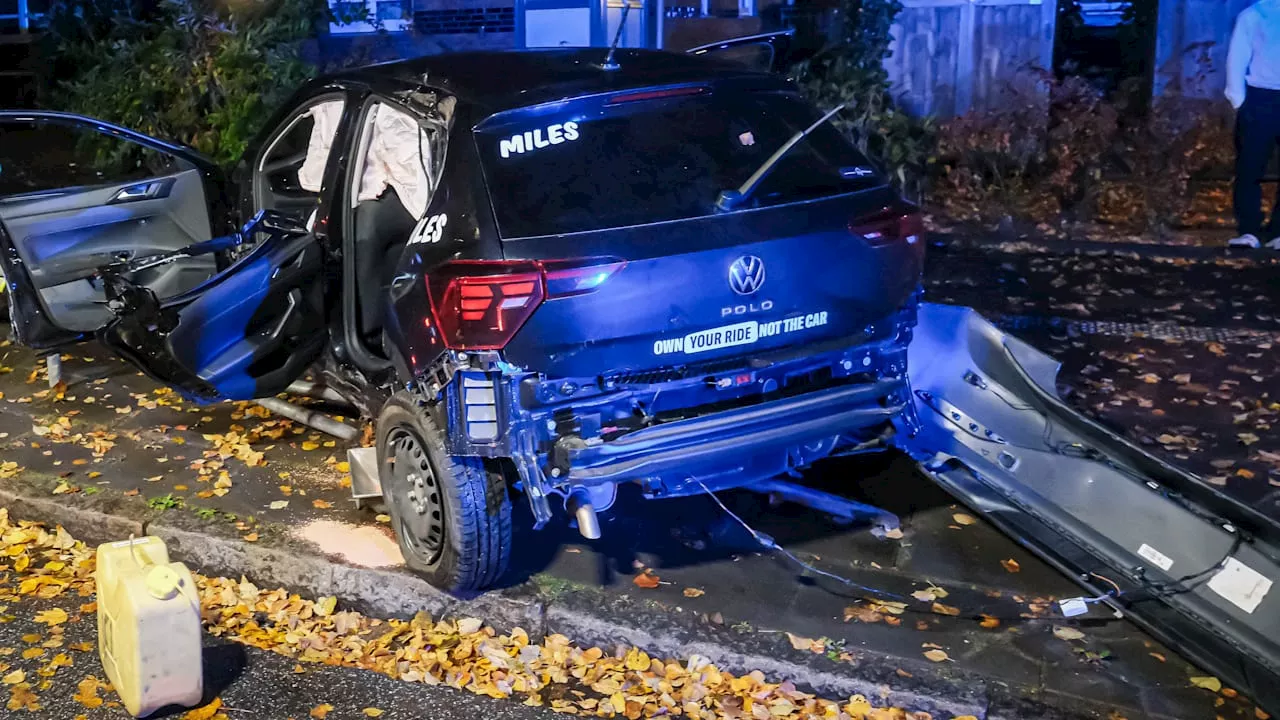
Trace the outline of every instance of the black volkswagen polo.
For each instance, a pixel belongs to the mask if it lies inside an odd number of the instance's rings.
[[[58,152],[92,152],[52,179],[36,177],[11,160],[0,174],[0,264],[11,285],[13,326],[18,340],[43,350],[94,337],[154,377],[199,402],[270,397],[309,371],[377,421],[376,473],[407,563],[441,587],[456,590],[492,585],[505,569],[511,546],[511,496],[522,493],[540,527],[561,503],[586,536],[599,534],[596,514],[612,505],[619,483],[636,483],[647,498],[671,497],[742,486],[787,491],[774,478],[867,441],[907,408],[906,349],[914,323],[923,249],[918,217],[870,164],[786,79],[717,58],[717,48],[769,59],[779,38],[762,36],[690,54],[620,49],[609,64],[602,49],[441,55],[356,70],[312,81],[269,123],[230,179],[192,150],[89,118],[49,112],[0,112],[0,149],[42,143]],[[790,496],[822,506],[823,494],[807,489]]]

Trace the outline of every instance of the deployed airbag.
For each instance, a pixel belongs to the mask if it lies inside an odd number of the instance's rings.
[[[431,165],[431,144],[427,135],[414,118],[392,107],[380,104],[373,109],[367,122],[372,126],[356,202],[376,200],[390,187],[394,188],[405,209],[417,220],[424,215],[433,190],[433,176],[427,171]]]
[[[308,114],[313,120],[313,125],[304,162],[298,171],[299,186],[307,191],[316,193],[320,191],[327,160],[342,114],[344,103],[341,99],[319,103],[310,109]]]

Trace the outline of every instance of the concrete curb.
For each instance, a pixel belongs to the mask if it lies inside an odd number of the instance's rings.
[[[27,496],[0,489],[0,507],[8,508],[11,519],[37,521],[52,525],[61,525],[67,532],[91,546],[117,540],[126,539],[131,535],[144,536],[144,525],[141,521],[92,509],[77,508],[54,499]]]
[[[12,518],[58,525],[90,545],[148,533],[166,540],[171,557],[202,573],[235,578],[243,576],[262,587],[279,587],[310,597],[335,596],[342,606],[376,617],[407,618],[422,610],[434,616],[476,616],[501,632],[519,626],[536,639],[548,633],[561,633],[580,643],[611,649],[619,645],[636,646],[658,656],[681,658],[700,656],[737,675],[759,670],[775,680],[789,679],[818,693],[842,699],[860,693],[878,704],[889,704],[942,717],[970,715],[980,718],[1050,717],[1067,719],[1095,717],[1102,708],[1088,699],[1036,696],[951,667],[862,652],[854,664],[837,662],[820,655],[802,655],[792,649],[783,633],[740,634],[704,622],[691,614],[684,617],[639,601],[608,601],[589,591],[563,593],[550,599],[524,587],[486,593],[472,598],[460,598],[441,592],[408,571],[348,566],[302,548],[252,543],[160,519],[147,521],[75,506],[69,501],[27,496],[0,489],[0,507],[7,507]],[[1009,697],[1027,698],[1016,713],[1009,713]]]

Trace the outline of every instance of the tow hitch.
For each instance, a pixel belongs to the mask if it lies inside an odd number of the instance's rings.
[[[913,457],[936,482],[1084,587],[1084,596],[1059,604],[1064,615],[1080,615],[1101,604],[1121,611],[1186,656],[1252,696],[1273,714],[1280,709],[1280,592],[1271,588],[1280,575],[1280,544],[1276,526],[1252,508],[1237,503],[1194,476],[1151,455],[1065,405],[1055,390],[1058,362],[1020,341],[1006,335],[969,308],[923,304],[908,359],[918,433],[903,428],[889,441]]]

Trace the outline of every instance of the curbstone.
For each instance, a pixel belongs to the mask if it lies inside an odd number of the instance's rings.
[[[933,669],[862,653],[855,664],[839,665],[817,654],[803,662],[789,658],[795,654],[782,633],[747,635],[735,638],[722,629],[706,628],[697,633],[669,619],[657,618],[650,611],[634,613],[643,621],[635,623],[625,622],[617,613],[569,606],[577,603],[570,599],[568,604],[554,603],[547,607],[547,630],[567,635],[580,644],[600,646],[607,649],[617,645],[633,645],[658,656],[679,658],[704,657],[725,671],[743,675],[757,669],[776,681],[790,679],[796,684],[828,696],[841,699],[860,694],[878,704],[888,704],[941,717],[971,716],[985,717],[989,698],[985,682],[977,677],[948,678]],[[909,680],[897,674],[898,667],[910,666],[914,677]]]
[[[0,506],[8,508],[11,519],[37,521],[52,525],[61,525],[67,532],[91,546],[145,534],[142,521],[90,509],[79,508],[62,501],[17,494],[6,490],[0,490]]]

